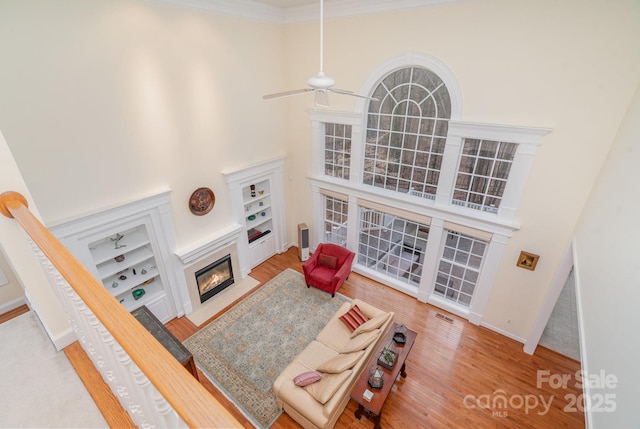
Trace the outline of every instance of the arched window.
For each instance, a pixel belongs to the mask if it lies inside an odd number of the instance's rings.
[[[451,99],[446,85],[436,74],[426,68],[414,66],[396,70],[383,77],[373,92],[373,96],[379,100],[369,102],[364,153],[363,184],[370,185],[402,193],[406,193],[434,200],[440,173],[448,128],[448,122],[451,117]]]

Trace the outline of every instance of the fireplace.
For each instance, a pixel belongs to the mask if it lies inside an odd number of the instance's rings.
[[[200,301],[202,303],[233,284],[234,280],[231,259],[231,254],[226,256],[214,262],[199,270],[195,273],[196,281],[199,293]]]

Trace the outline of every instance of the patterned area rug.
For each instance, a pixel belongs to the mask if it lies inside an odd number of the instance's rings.
[[[282,371],[315,337],[348,298],[338,294],[333,298],[327,293],[314,288],[307,288],[303,275],[291,269],[287,269],[185,341],[184,346],[192,352],[198,366],[217,387],[233,402],[256,427],[263,429],[268,428],[281,413],[271,388],[274,381]]]

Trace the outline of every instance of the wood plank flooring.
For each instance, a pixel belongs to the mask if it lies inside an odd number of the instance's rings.
[[[419,334],[407,362],[408,377],[396,383],[383,408],[381,423],[382,428],[537,428],[585,428],[581,400],[576,403],[572,399],[581,397],[582,391],[576,388],[574,374],[581,368],[578,362],[542,347],[532,357],[522,352],[522,344],[487,329],[475,326],[456,316],[417,300],[353,272],[339,292],[349,297],[361,299],[383,309],[395,311],[398,320]],[[288,252],[275,256],[252,270],[251,275],[263,284],[288,267],[301,272],[301,264],[297,257],[297,248],[291,248]],[[350,401],[335,428],[372,429],[373,423],[363,416],[360,421],[355,418],[356,403]],[[199,329],[185,317],[167,322],[167,327],[181,342]],[[201,383],[247,428],[253,427],[242,415],[207,379],[203,374],[199,374]],[[566,388],[553,389],[547,382],[538,383],[537,371],[548,371],[549,375],[572,376]],[[272,429],[299,429],[299,425],[284,413],[273,425]],[[105,402],[99,396],[110,392],[91,393],[96,402]],[[103,412],[115,414],[123,411],[116,405],[113,410]]]
[[[396,383],[383,408],[381,426],[387,428],[585,428],[581,401],[575,403],[574,398],[581,398],[582,390],[576,388],[574,375],[580,368],[580,363],[542,347],[532,357],[522,351],[522,344],[487,329],[470,324],[465,320],[359,275],[353,272],[339,292],[351,298],[358,298],[382,309],[395,311],[395,320],[403,323],[419,334],[407,362],[408,377]],[[251,275],[263,284],[288,267],[302,272],[296,248],[291,248],[288,252],[275,256],[252,270]],[[354,415],[357,405],[351,400],[337,423],[335,428],[371,429],[374,424],[365,417],[358,421]],[[185,340],[199,328],[183,317],[169,322],[167,326],[179,340]],[[552,389],[549,383],[538,381],[538,371],[548,371],[549,375],[571,375],[567,388]],[[200,373],[201,381],[216,398],[229,406],[236,418],[248,428],[252,425]],[[284,413],[273,425],[272,429],[292,429],[301,427]]]

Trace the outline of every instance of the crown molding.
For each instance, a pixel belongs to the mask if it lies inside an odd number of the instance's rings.
[[[319,6],[314,4],[283,8],[272,6],[253,0],[146,0],[151,2],[167,4],[175,6],[196,9],[224,15],[236,16],[248,19],[285,24],[318,20],[319,16]],[[445,3],[469,0],[326,0],[325,5],[325,18],[334,18],[381,13],[428,6]]]

